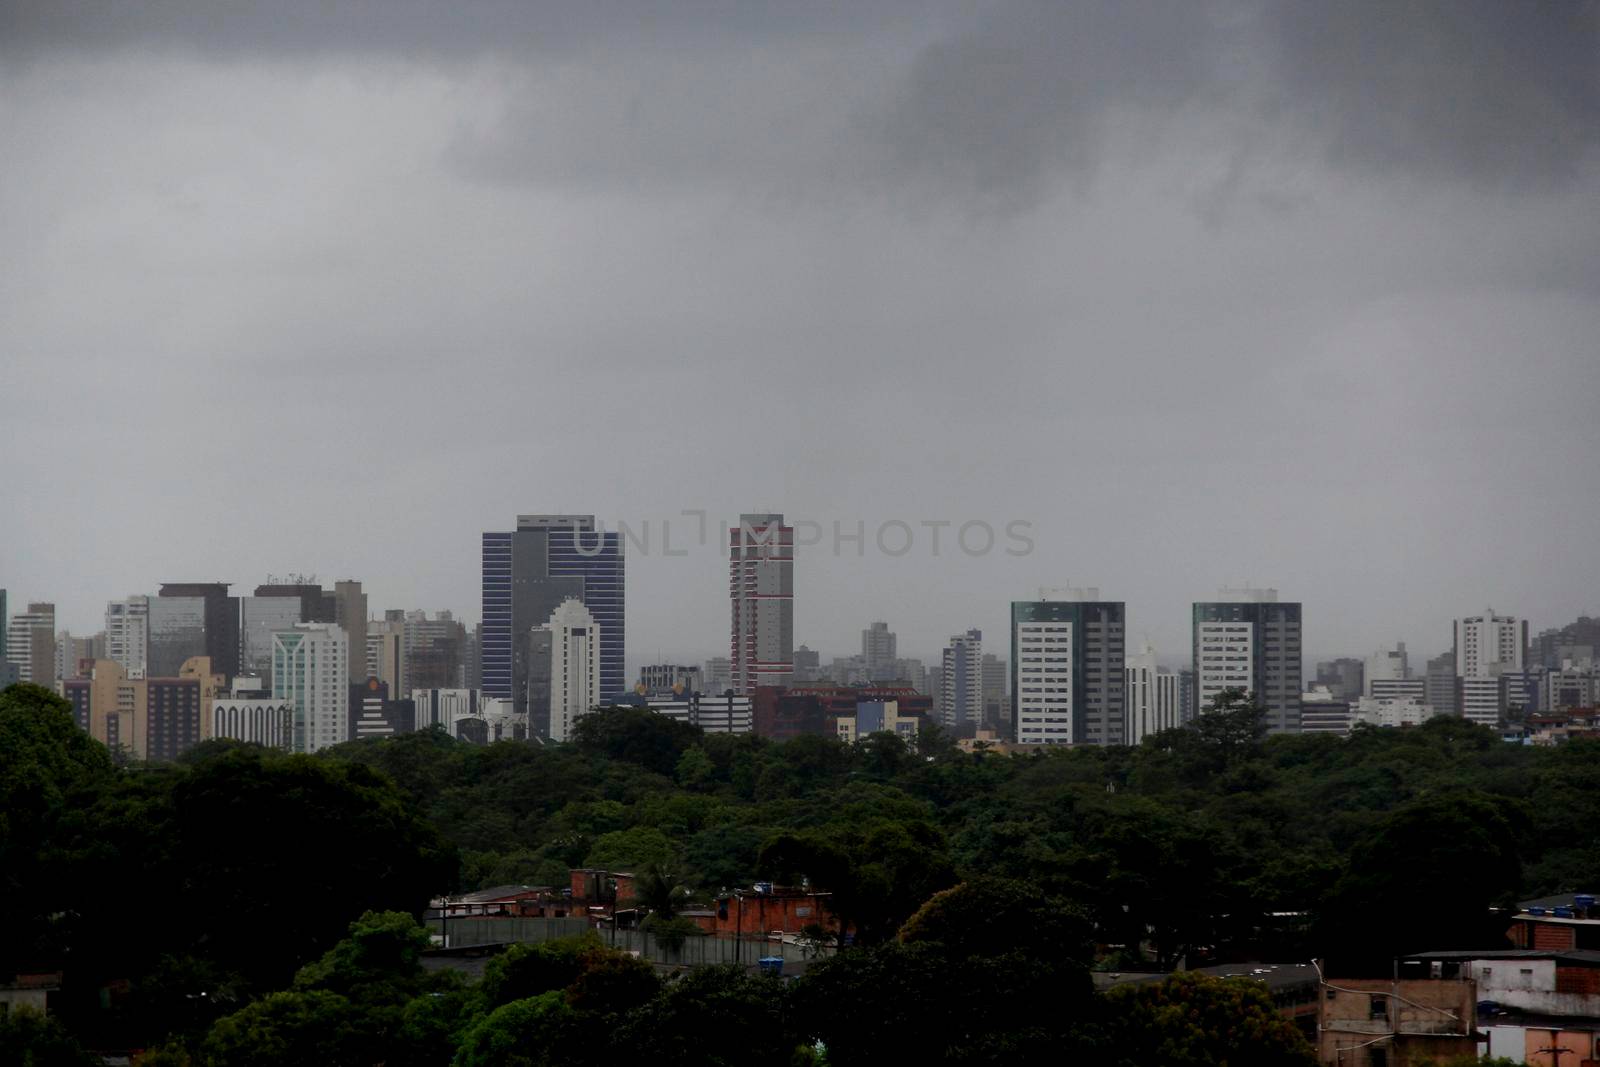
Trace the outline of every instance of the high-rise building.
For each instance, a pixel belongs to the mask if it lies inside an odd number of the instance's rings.
[[[439,727],[452,736],[456,735],[456,721],[466,719],[481,719],[485,717],[484,698],[480,690],[463,688],[413,689],[411,696],[414,706],[416,730],[425,730],[435,726]]]
[[[349,658],[350,680],[351,685],[365,685],[368,677],[365,661],[366,637],[368,619],[367,598],[359,581],[349,580],[338,580],[334,585],[335,623],[346,633],[351,654]],[[402,691],[392,687],[387,693],[396,694]]]
[[[311,753],[349,740],[348,641],[343,631],[332,623],[301,623],[292,630],[275,633],[273,637],[272,697],[289,701],[294,707],[294,752]]]
[[[1126,743],[1125,604],[1101,600],[1097,588],[1054,589],[1041,589],[1039,600],[1012,602],[1012,686],[1016,737],[1019,743],[1120,745]]]
[[[782,514],[742,514],[738,527],[730,530],[730,571],[732,688],[739,695],[751,695],[758,686],[788,685],[794,674],[793,593],[794,529],[784,524]]]
[[[365,668],[368,676],[377,678],[386,685],[390,693],[408,693],[404,654],[405,628],[402,613],[401,617],[369,622],[367,628]]]
[[[136,760],[171,761],[196,744],[213,736],[213,702],[225,684],[223,677],[213,674],[207,657],[194,657],[184,662],[173,676],[130,679],[119,663],[104,659],[93,661],[84,675],[63,681],[63,691],[81,728],[112,749],[123,748]]]
[[[272,595],[268,596],[246,596],[240,598],[241,669],[244,673],[270,680],[273,652],[273,634],[290,630],[300,623],[318,621],[306,617],[304,599],[298,596]]]
[[[703,664],[703,675],[706,693],[721,695],[732,689],[731,660],[725,657],[712,657]]]
[[[1138,744],[1147,736],[1181,725],[1178,679],[1176,672],[1158,666],[1155,649],[1145,640],[1140,652],[1126,657],[1125,678],[1125,696],[1128,723],[1125,741],[1131,745]]]
[[[1460,713],[1466,718],[1489,725],[1497,725],[1505,713],[1504,689],[1499,679],[1502,673],[1522,671],[1525,667],[1528,642],[1527,622],[1511,616],[1496,615],[1492,608],[1479,615],[1460,618],[1454,621],[1454,649],[1460,697]]]
[[[208,657],[216,673],[229,677],[240,673],[240,615],[239,598],[228,594],[229,583],[163,583],[150,607],[150,662],[147,669],[150,676],[173,676],[181,668],[183,660],[195,655]],[[195,627],[188,620],[193,613],[191,607],[183,610],[185,635],[168,630],[160,650],[161,659],[157,663],[157,608],[162,599],[177,599],[191,604],[196,600],[201,602],[199,629],[200,648],[180,658],[174,658],[177,648],[193,638]]]
[[[1600,617],[1581,616],[1566,626],[1541,631],[1530,643],[1528,666],[1543,666],[1552,670],[1562,669],[1565,663],[1596,659],[1600,654]]]
[[[1456,660],[1454,651],[1448,651],[1428,660],[1425,679],[1425,702],[1441,715],[1456,715],[1459,710],[1459,683],[1456,671]]]
[[[150,597],[145,595],[130,595],[125,600],[108,602],[105,618],[107,647],[105,657],[121,665],[128,678],[145,678],[148,658],[148,621]]]
[[[7,653],[7,643],[10,617],[8,613],[8,595],[6,589],[0,587],[0,663],[9,664],[10,662]]]
[[[861,654],[869,681],[875,682],[895,680],[895,662],[897,658],[897,635],[889,630],[887,622],[871,622],[868,628],[861,632]]]
[[[464,624],[456,620],[449,610],[440,610],[432,620],[421,609],[405,612],[403,624],[403,654],[406,688],[462,688],[466,673],[463,663],[466,633]]]
[[[548,647],[548,665],[537,663],[530,665],[530,674],[549,678],[548,738],[555,741],[569,740],[576,721],[593,710],[601,701],[601,667],[605,643],[604,631],[581,601],[574,598],[565,601],[554,610],[548,622],[538,629],[536,648]],[[530,707],[530,717],[536,726],[538,710]]]
[[[1326,685],[1317,684],[1302,694],[1301,709],[1301,731],[1307,733],[1326,733],[1344,736],[1349,734],[1352,723],[1350,701],[1336,698],[1335,694]]]
[[[10,618],[6,641],[6,658],[16,667],[19,681],[51,687],[55,680],[56,653],[55,605],[47,602],[30,602],[25,612],[20,612]]]
[[[1318,662],[1316,670],[1316,685],[1326,688],[1331,695],[1329,699],[1336,702],[1353,701],[1363,696],[1365,680],[1365,664],[1363,660],[1346,657],[1328,661]]]
[[[1386,649],[1380,650],[1367,657],[1363,669],[1362,696],[1374,697],[1374,683],[1412,679],[1405,642],[1398,642],[1394,649]]]
[[[983,722],[989,728],[1000,730],[1010,724],[1010,678],[1006,659],[990,653],[984,653],[981,665],[984,709]],[[1013,731],[1006,731],[1007,737]]]
[[[1196,682],[1196,713],[1205,708],[1223,689],[1238,688],[1250,693],[1266,710],[1265,723],[1272,732],[1298,732],[1303,673],[1302,654],[1302,605],[1296,602],[1278,602],[1276,589],[1223,589],[1217,601],[1194,603],[1192,651]]]
[[[794,651],[794,662],[793,681],[797,683],[816,681],[822,676],[822,670],[820,662],[820,653],[803,644]]]
[[[942,653],[939,697],[937,703],[937,712],[943,725],[951,731],[969,736],[983,724],[982,632],[975,628],[964,633],[953,635]]]
[[[606,635],[598,700],[613,701],[626,693],[625,648],[625,573],[623,543],[619,533],[597,531],[593,515],[520,515],[514,532],[485,532],[482,537],[482,683],[485,696],[511,701],[515,715],[529,714],[530,637],[568,597],[580,600]]]

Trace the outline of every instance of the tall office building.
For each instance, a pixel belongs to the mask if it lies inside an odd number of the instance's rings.
[[[275,633],[291,630],[299,623],[325,621],[307,617],[303,598],[297,596],[281,595],[257,596],[240,597],[241,672],[270,680],[273,655],[273,637]]]
[[[1127,744],[1138,744],[1147,736],[1178,727],[1181,723],[1178,677],[1176,672],[1158,666],[1155,650],[1147,640],[1139,653],[1126,656],[1125,679],[1125,699],[1128,712]]]
[[[512,701],[514,715],[527,715],[529,708],[529,634],[549,621],[553,612],[569,597],[581,601],[607,636],[601,664],[600,703],[616,700],[628,690],[625,669],[625,561],[621,535],[597,531],[593,515],[520,515],[514,532],[485,532],[482,536],[482,685],[485,696]]]
[[[732,669],[731,660],[725,657],[712,657],[703,664],[703,675],[706,693],[721,695],[732,689]]]
[[[533,647],[540,651],[548,648],[548,660],[531,664],[530,673],[537,678],[548,678],[548,737],[556,742],[569,740],[576,721],[593,710],[600,701],[601,673],[605,642],[604,630],[596,621],[592,613],[577,599],[568,599],[555,609],[547,623],[538,628]],[[538,709],[530,708],[530,715],[537,717]]]
[[[339,580],[334,585],[335,615],[334,623],[345,631],[351,653],[349,657],[350,681],[352,685],[364,685],[369,677],[365,662],[366,636],[368,619],[367,598],[359,581],[349,580]],[[392,687],[387,690],[389,696],[385,699],[398,700],[402,690]]]
[[[1368,697],[1374,697],[1374,683],[1406,680],[1412,679],[1408,656],[1404,642],[1398,642],[1395,648],[1379,650],[1366,658],[1364,665],[1362,695]]]
[[[782,514],[742,514],[737,528],[730,530],[730,571],[732,688],[739,695],[752,695],[757,687],[788,684],[794,675],[793,598],[794,529],[784,524]]]
[[[936,705],[938,715],[945,728],[970,736],[983,723],[983,705],[982,632],[977,629],[971,629],[962,634],[953,635],[942,653],[939,696]]]
[[[150,597],[143,595],[132,595],[123,600],[108,602],[105,615],[106,637],[106,658],[120,665],[128,678],[138,679],[145,677],[148,657],[148,621]]]
[[[1528,644],[1527,621],[1495,614],[1492,608],[1479,615],[1454,620],[1454,650],[1460,698],[1460,713],[1466,718],[1489,725],[1497,725],[1505,711],[1504,691],[1499,678],[1503,673],[1520,672],[1525,668]]]
[[[1428,660],[1425,678],[1425,702],[1440,715],[1454,715],[1459,713],[1459,684],[1456,672],[1456,659],[1454,651],[1447,651]]]
[[[792,678],[793,683],[815,682],[823,676],[820,659],[820,653],[803,644],[795,648]]]
[[[9,663],[7,652],[7,646],[10,615],[8,613],[8,595],[6,589],[0,587],[0,663]]]
[[[986,652],[981,662],[984,709],[983,719],[985,727],[999,729],[1009,726],[1012,718],[1010,710],[1010,676],[1006,659]],[[1015,732],[1007,730],[1006,737]]]
[[[1223,689],[1238,688],[1250,693],[1266,710],[1265,723],[1272,732],[1298,732],[1302,684],[1302,605],[1296,602],[1278,602],[1276,589],[1223,589],[1217,601],[1194,603],[1192,649],[1198,715]]]
[[[240,598],[229,595],[229,583],[163,583],[150,606],[150,677],[175,676],[184,660],[192,656],[204,656],[210,659],[213,671],[230,678],[240,673]],[[170,614],[161,610],[161,600],[179,600],[185,602],[183,608]],[[194,623],[194,602],[199,602],[198,627]],[[158,618],[168,625],[158,634]],[[193,643],[198,635],[199,647],[195,649]]]
[[[1327,699],[1336,702],[1357,700],[1365,693],[1366,662],[1360,659],[1345,657],[1329,661],[1319,662],[1316,666],[1316,684],[1327,689],[1330,695]]]
[[[405,627],[402,613],[391,614],[402,614],[400,618],[387,617],[383,620],[368,622],[365,651],[365,668],[368,676],[377,678],[386,685],[390,693],[408,693],[404,653]]]
[[[897,658],[897,635],[890,631],[886,622],[873,622],[861,634],[861,654],[869,681],[895,680],[895,662]]]
[[[1119,745],[1126,743],[1125,603],[1100,600],[1098,588],[1041,590],[1039,599],[1011,603],[1013,712],[1018,743]]]
[[[697,666],[666,664],[651,664],[642,666],[636,690],[643,695],[679,695],[701,693],[704,689],[702,669]]]
[[[343,630],[330,623],[301,623],[291,630],[273,634],[272,697],[277,700],[290,702],[294,706],[293,751],[310,753],[349,740],[348,642]]]
[[[55,605],[47,602],[31,602],[25,612],[20,612],[10,618],[5,643],[7,660],[15,666],[19,681],[51,687],[55,680],[56,654]]]
[[[467,653],[465,625],[454,619],[452,611],[440,610],[432,620],[421,610],[405,611],[402,625],[404,662],[406,686],[410,688],[462,688],[467,672],[463,661]]]

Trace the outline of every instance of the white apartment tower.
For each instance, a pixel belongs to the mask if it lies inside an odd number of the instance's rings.
[[[1454,624],[1454,644],[1461,713],[1465,718],[1492,726],[1498,723],[1505,711],[1500,680],[1501,674],[1524,671],[1528,641],[1527,622],[1514,617],[1498,615],[1489,607],[1483,614],[1457,619]]]
[[[1128,713],[1125,666],[1125,603],[1102,601],[1097,587],[1040,590],[1038,599],[1011,603],[1013,716],[1017,742],[1027,744],[1076,744],[1119,745],[1127,742]]]
[[[580,600],[570,597],[557,607],[546,624],[537,628],[537,633],[548,636],[549,657],[549,739],[556,741],[569,741],[573,726],[579,718],[590,713],[600,701],[601,685],[600,676],[603,635],[593,616]]]
[[[1298,732],[1300,728],[1300,700],[1302,689],[1302,607],[1298,602],[1279,602],[1276,589],[1221,589],[1218,600],[1193,604],[1192,658],[1195,681],[1195,708],[1185,710],[1189,717],[1203,712],[1224,689],[1240,689],[1252,695],[1266,710],[1265,723],[1272,732]]]
[[[785,525],[781,514],[743,514],[737,528],[730,531],[731,668],[733,689],[738,695],[751,695],[758,686],[789,684],[794,672],[793,605],[794,540],[792,527]]]
[[[1129,745],[1137,745],[1147,736],[1178,727],[1181,723],[1176,672],[1157,666],[1155,649],[1146,640],[1140,653],[1127,656],[1125,669],[1128,722],[1126,740]]]
[[[869,680],[875,681],[896,679],[897,635],[888,629],[888,623],[879,621],[871,623],[868,628],[861,632],[861,654]]]
[[[289,702],[294,708],[292,752],[311,753],[349,740],[348,641],[343,629],[328,623],[300,623],[291,630],[275,632],[272,636],[272,696],[274,700]]]
[[[105,615],[106,645],[106,657],[121,666],[128,679],[136,680],[145,678],[148,655],[148,633],[149,595],[132,595],[124,600],[108,602]]]

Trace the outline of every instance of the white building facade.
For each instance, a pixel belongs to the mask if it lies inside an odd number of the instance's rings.
[[[1508,615],[1498,615],[1490,608],[1481,614],[1457,619],[1454,624],[1454,644],[1461,713],[1466,719],[1493,726],[1498,724],[1505,712],[1504,691],[1499,678],[1504,673],[1519,672],[1525,669],[1527,643],[1527,622]]]
[[[292,630],[273,633],[271,686],[273,699],[290,703],[294,711],[292,751],[311,753],[349,740],[348,643],[344,631],[335,625],[324,623],[300,623]]]
[[[550,662],[550,707],[548,735],[552,741],[569,741],[575,721],[593,710],[600,700],[600,670],[603,635],[593,616],[580,600],[569,598],[554,610],[549,622],[535,629],[549,636]]]
[[[106,657],[121,666],[127,678],[134,680],[145,678],[148,659],[148,622],[150,597],[146,595],[132,595],[123,600],[108,602],[105,615]]]
[[[1138,744],[1146,737],[1181,725],[1177,673],[1158,667],[1154,648],[1146,640],[1140,653],[1127,656],[1125,669],[1128,722],[1126,744]]]

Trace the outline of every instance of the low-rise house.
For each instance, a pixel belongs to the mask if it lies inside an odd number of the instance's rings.
[[[1600,951],[1585,949],[1559,951],[1513,949],[1496,952],[1479,950],[1423,953],[1407,959],[1402,971],[1424,971],[1441,978],[1467,978],[1477,983],[1477,1024],[1487,1043],[1486,1054],[1529,1064],[1574,1067],[1600,1056]]]
[[[1384,978],[1332,978],[1321,981],[1322,994],[1318,1004],[1318,1062],[1336,1067],[1412,1067],[1460,1056],[1477,1058],[1480,1038],[1476,1030],[1476,985],[1470,978],[1410,978],[1395,976]]]

